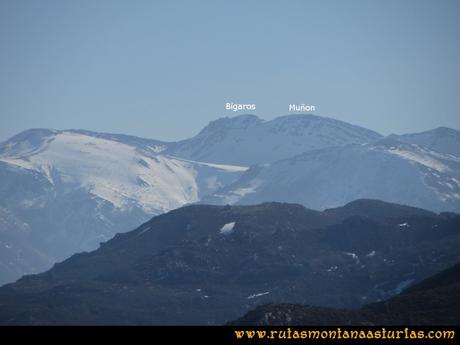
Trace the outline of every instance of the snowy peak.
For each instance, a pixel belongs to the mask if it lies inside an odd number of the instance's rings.
[[[210,122],[207,126],[202,129],[198,135],[206,135],[214,133],[217,131],[221,131],[241,129],[246,129],[252,126],[257,125],[265,121],[255,115],[249,114],[246,114],[233,117],[224,117]]]
[[[0,156],[21,157],[37,153],[53,141],[56,136],[69,134],[73,134],[88,138],[107,140],[117,142],[135,147],[140,150],[150,151],[156,153],[163,151],[171,144],[156,140],[141,138],[133,136],[121,134],[102,133],[85,130],[77,130],[73,129],[65,130],[39,129],[30,129],[22,132],[6,141],[0,144]]]
[[[137,207],[150,214],[156,214],[199,200],[199,185],[203,183],[197,179],[204,171],[207,179],[213,183],[216,189],[222,184],[223,175],[239,173],[245,170],[230,167],[210,166],[157,154],[157,142],[132,137],[71,130],[61,131],[31,130],[22,133],[3,144],[0,160],[12,166],[33,171],[43,175],[56,188],[64,186],[68,189],[82,188],[98,199],[109,202],[113,206],[122,210],[129,210],[133,207]],[[207,191],[211,191],[213,187],[209,187]]]
[[[6,141],[0,144],[0,156],[6,156],[17,157],[31,155],[37,153],[52,140],[54,136],[59,131],[47,129],[30,129],[20,133]]]
[[[67,130],[67,132],[71,132],[80,134],[92,137],[114,141],[133,146],[140,150],[157,153],[164,152],[171,143],[150,139],[142,138],[134,136],[122,134],[106,133],[102,133],[84,130]]]
[[[278,117],[270,121],[270,128],[273,132],[277,132],[277,131],[291,135],[308,137],[311,136],[319,136],[337,134],[338,131],[343,132],[343,135],[339,136],[344,140],[356,141],[360,143],[376,140],[383,137],[378,133],[365,128],[327,117],[313,115],[311,114],[292,114]]]
[[[380,134],[364,128],[328,118],[311,115],[302,115],[298,114],[279,117],[269,121],[264,121],[253,115],[244,115],[231,118],[224,118],[212,122],[196,136],[190,139],[179,142],[168,151],[175,156],[190,159],[225,164],[248,165],[272,162],[299,154],[303,152],[328,147],[367,143],[382,138]]]

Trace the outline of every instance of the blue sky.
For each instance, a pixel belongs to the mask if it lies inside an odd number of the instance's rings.
[[[211,120],[236,114],[224,110],[224,102],[257,103],[257,116],[268,119],[287,114],[288,103],[305,103],[317,105],[316,114],[335,118],[367,127],[385,134],[420,131],[442,126],[460,129],[460,66],[460,2],[455,0],[297,1],[140,1],[93,0],[53,1],[0,0],[0,140],[4,140],[22,130],[34,127],[57,128],[81,128],[98,131],[117,132],[165,140],[176,140],[192,136]]]

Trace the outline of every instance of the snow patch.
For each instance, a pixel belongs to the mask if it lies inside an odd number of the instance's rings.
[[[229,222],[231,223],[226,223],[220,230],[220,234],[225,235],[231,235],[229,234],[233,233],[235,224],[237,222]]]
[[[356,264],[359,264],[360,262],[358,255],[354,253],[350,252],[344,252],[344,254],[350,256],[354,261],[355,259]]]
[[[438,160],[427,154],[423,154],[422,152],[414,152],[397,148],[390,148],[387,152],[393,154],[410,161],[418,163],[426,167],[430,168],[439,172],[446,172],[451,171],[449,167]]]
[[[223,195],[215,194],[216,197],[220,197],[223,198],[223,203],[226,204],[234,204],[247,195],[250,194],[257,192],[258,187],[262,185],[263,181],[259,179],[252,179],[247,186],[242,187],[229,191],[227,194]]]
[[[366,253],[366,257],[371,257],[375,256],[376,252],[377,251],[373,250],[367,254]]]
[[[137,236],[140,236],[149,230],[150,230],[151,227],[150,226],[146,226],[146,227],[142,229],[140,233],[139,232]]]
[[[265,292],[253,294],[247,297],[247,299],[252,299],[266,295],[270,293],[270,291],[266,291],[268,292]]]
[[[408,279],[399,283],[392,292],[394,294],[398,294],[400,293],[414,281],[414,279]]]
[[[198,161],[190,160],[173,156],[169,155],[166,155],[167,157],[180,161],[197,164],[197,165],[201,165],[214,168],[223,170],[229,172],[244,172],[249,169],[245,166],[230,165],[220,164],[210,163]]]

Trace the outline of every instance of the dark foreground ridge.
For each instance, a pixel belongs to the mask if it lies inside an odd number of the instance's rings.
[[[349,325],[460,325],[460,263],[456,265],[414,285],[401,293],[385,301],[366,305],[358,310],[352,310],[325,308],[311,306],[290,304],[271,304],[260,306],[249,312],[241,318],[230,324],[235,325]]]
[[[221,206],[193,205],[184,207],[156,217],[131,232],[117,235],[94,252],[77,254],[42,274],[27,276],[14,283],[0,288],[0,324],[224,324],[263,304],[304,304],[343,309],[356,308],[394,296],[405,288],[455,264],[460,261],[460,216],[452,213],[437,214],[424,210],[372,200],[358,200],[342,207],[321,212],[310,210],[296,204],[268,203],[252,206]],[[362,309],[376,314],[379,307],[404,303],[404,293],[387,303],[368,306]],[[348,311],[334,311],[338,323],[347,319]],[[330,318],[330,309],[316,308],[318,314]],[[411,322],[418,323],[424,320],[420,311]],[[325,321],[318,315],[318,323]],[[449,298],[440,293],[439,298]]]

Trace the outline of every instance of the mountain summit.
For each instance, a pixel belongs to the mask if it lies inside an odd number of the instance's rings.
[[[371,142],[383,136],[373,131],[330,118],[311,115],[289,115],[280,117],[267,121],[262,120],[253,115],[242,115],[231,118],[223,118],[212,122],[193,138],[179,142],[168,151],[177,156],[195,160],[226,164],[247,165],[272,162],[299,154],[310,150],[352,144],[359,144]]]

